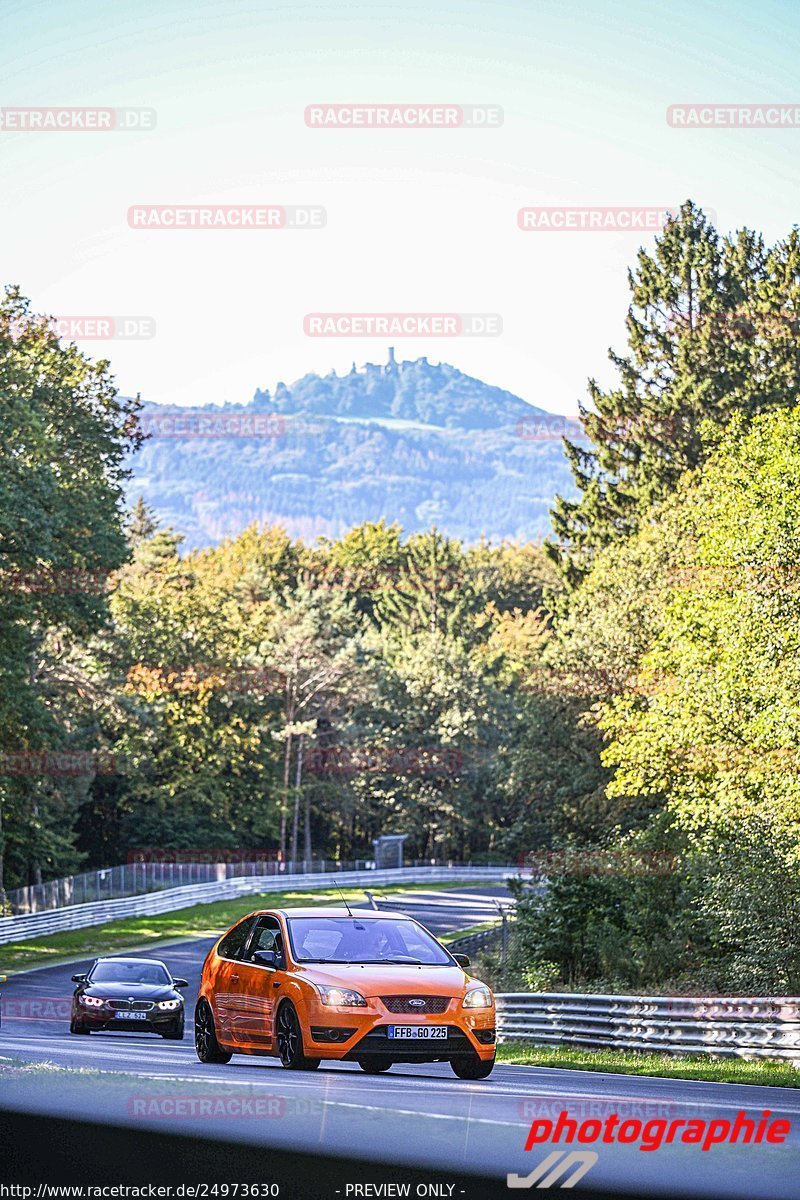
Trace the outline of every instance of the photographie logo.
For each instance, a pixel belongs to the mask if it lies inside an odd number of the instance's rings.
[[[13,776],[76,777],[91,775],[114,775],[121,769],[122,757],[109,751],[81,750],[21,750],[9,752],[0,752],[0,775]]]
[[[788,103],[778,104],[769,103],[743,104],[708,103],[704,104],[672,104],[667,109],[667,124],[673,128],[692,129],[724,128],[731,129],[768,129],[800,127],[800,105]]]
[[[20,107],[5,106],[0,109],[0,132],[73,132],[152,131],[156,126],[156,110],[152,108],[111,107]]]
[[[148,439],[197,439],[246,438],[277,439],[286,435],[286,420],[280,413],[212,412],[200,410],[182,409],[169,412],[146,412],[138,415],[139,431]]]
[[[128,210],[128,224],[130,228],[140,230],[256,230],[320,229],[325,227],[327,220],[326,208],[318,205],[305,205],[301,206],[244,204],[240,205],[133,205]]]
[[[645,1121],[628,1117],[621,1120],[618,1110],[604,1118],[573,1119],[567,1110],[562,1110],[555,1122],[548,1118],[536,1118],[531,1123],[524,1148],[526,1152],[546,1142],[572,1144],[576,1141],[584,1145],[594,1143],[628,1145],[636,1144],[639,1151],[649,1153],[657,1151],[665,1144],[681,1143],[699,1145],[703,1153],[723,1143],[736,1144],[741,1139],[743,1144],[761,1143],[782,1144],[791,1129],[791,1121],[772,1117],[771,1110],[763,1110],[759,1118],[749,1118],[744,1110],[737,1112],[735,1119],[678,1118],[674,1119],[654,1118]]]
[[[546,206],[521,208],[517,215],[518,228],[523,231],[554,232],[656,232],[664,229],[668,221],[676,215],[678,207],[596,206]]]
[[[323,747],[314,745],[309,751],[306,760],[306,768],[311,773],[328,775],[339,774],[353,775],[370,774],[403,775],[456,775],[463,769],[463,755],[457,748],[446,746],[422,747],[411,748],[331,746]]]
[[[86,570],[79,568],[40,567],[28,569],[15,569],[0,571],[0,592],[34,595],[81,594],[101,595],[109,590],[110,573],[105,571]]]
[[[409,103],[388,104],[384,103],[349,104],[323,103],[308,105],[305,110],[305,123],[309,128],[328,129],[410,129],[415,130],[477,128],[497,128],[503,125],[504,115],[502,107],[493,104]]]
[[[311,337],[440,337],[499,336],[503,329],[502,317],[495,313],[434,313],[388,312],[378,313],[356,312],[316,312],[304,316],[304,333]]]

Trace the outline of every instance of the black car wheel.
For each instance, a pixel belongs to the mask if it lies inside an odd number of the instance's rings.
[[[232,1057],[232,1053],[222,1048],[217,1040],[213,1017],[210,1007],[206,1001],[201,999],[197,1005],[195,1013],[195,1046],[198,1059],[203,1063],[228,1063]]]
[[[387,1061],[377,1058],[366,1058],[358,1060],[360,1068],[365,1072],[369,1074],[378,1074],[389,1070],[393,1064],[391,1061]]]
[[[166,1040],[182,1040],[184,1037],[184,1015],[182,1012],[179,1020],[167,1031],[164,1032],[160,1035]]]
[[[482,1080],[489,1076],[495,1064],[495,1058],[486,1061],[482,1060],[476,1055],[453,1058],[450,1064],[453,1071],[458,1078],[465,1080]]]
[[[70,1021],[69,1031],[72,1035],[87,1035],[91,1032],[88,1028],[81,1024],[73,1017]]]
[[[287,1069],[298,1070],[312,1070],[318,1067],[321,1060],[317,1058],[310,1058],[305,1056],[303,1048],[302,1033],[298,1016],[292,1004],[287,1001],[282,1004],[277,1016],[277,1045],[282,1065]]]

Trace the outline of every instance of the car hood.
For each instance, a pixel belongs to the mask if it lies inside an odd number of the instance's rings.
[[[106,999],[119,999],[152,1000],[157,1001],[177,998],[180,994],[169,985],[139,984],[105,982],[98,982],[83,989],[83,994]]]
[[[387,964],[335,964],[310,964],[302,969],[304,976],[314,983],[352,988],[366,997],[376,997],[388,995],[440,995],[457,996],[462,994],[470,978],[462,968],[454,966],[433,967],[429,966],[415,967]]]

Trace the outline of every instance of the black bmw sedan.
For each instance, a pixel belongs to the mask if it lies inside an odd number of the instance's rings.
[[[184,1037],[184,1000],[177,989],[189,986],[186,980],[172,977],[164,963],[154,959],[118,957],[96,959],[88,974],[73,974],[72,979],[77,985],[73,998],[70,1030],[71,1034],[88,1034],[93,1031],[113,1029],[157,1033],[166,1039],[179,1040]]]

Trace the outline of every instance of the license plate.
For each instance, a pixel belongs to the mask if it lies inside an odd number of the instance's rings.
[[[118,1011],[114,1013],[116,1019],[129,1020],[142,1020],[146,1021],[149,1015],[145,1012],[122,1011]]]
[[[404,1040],[446,1040],[448,1035],[447,1027],[424,1025],[412,1025],[408,1026],[388,1026],[388,1038]]]

